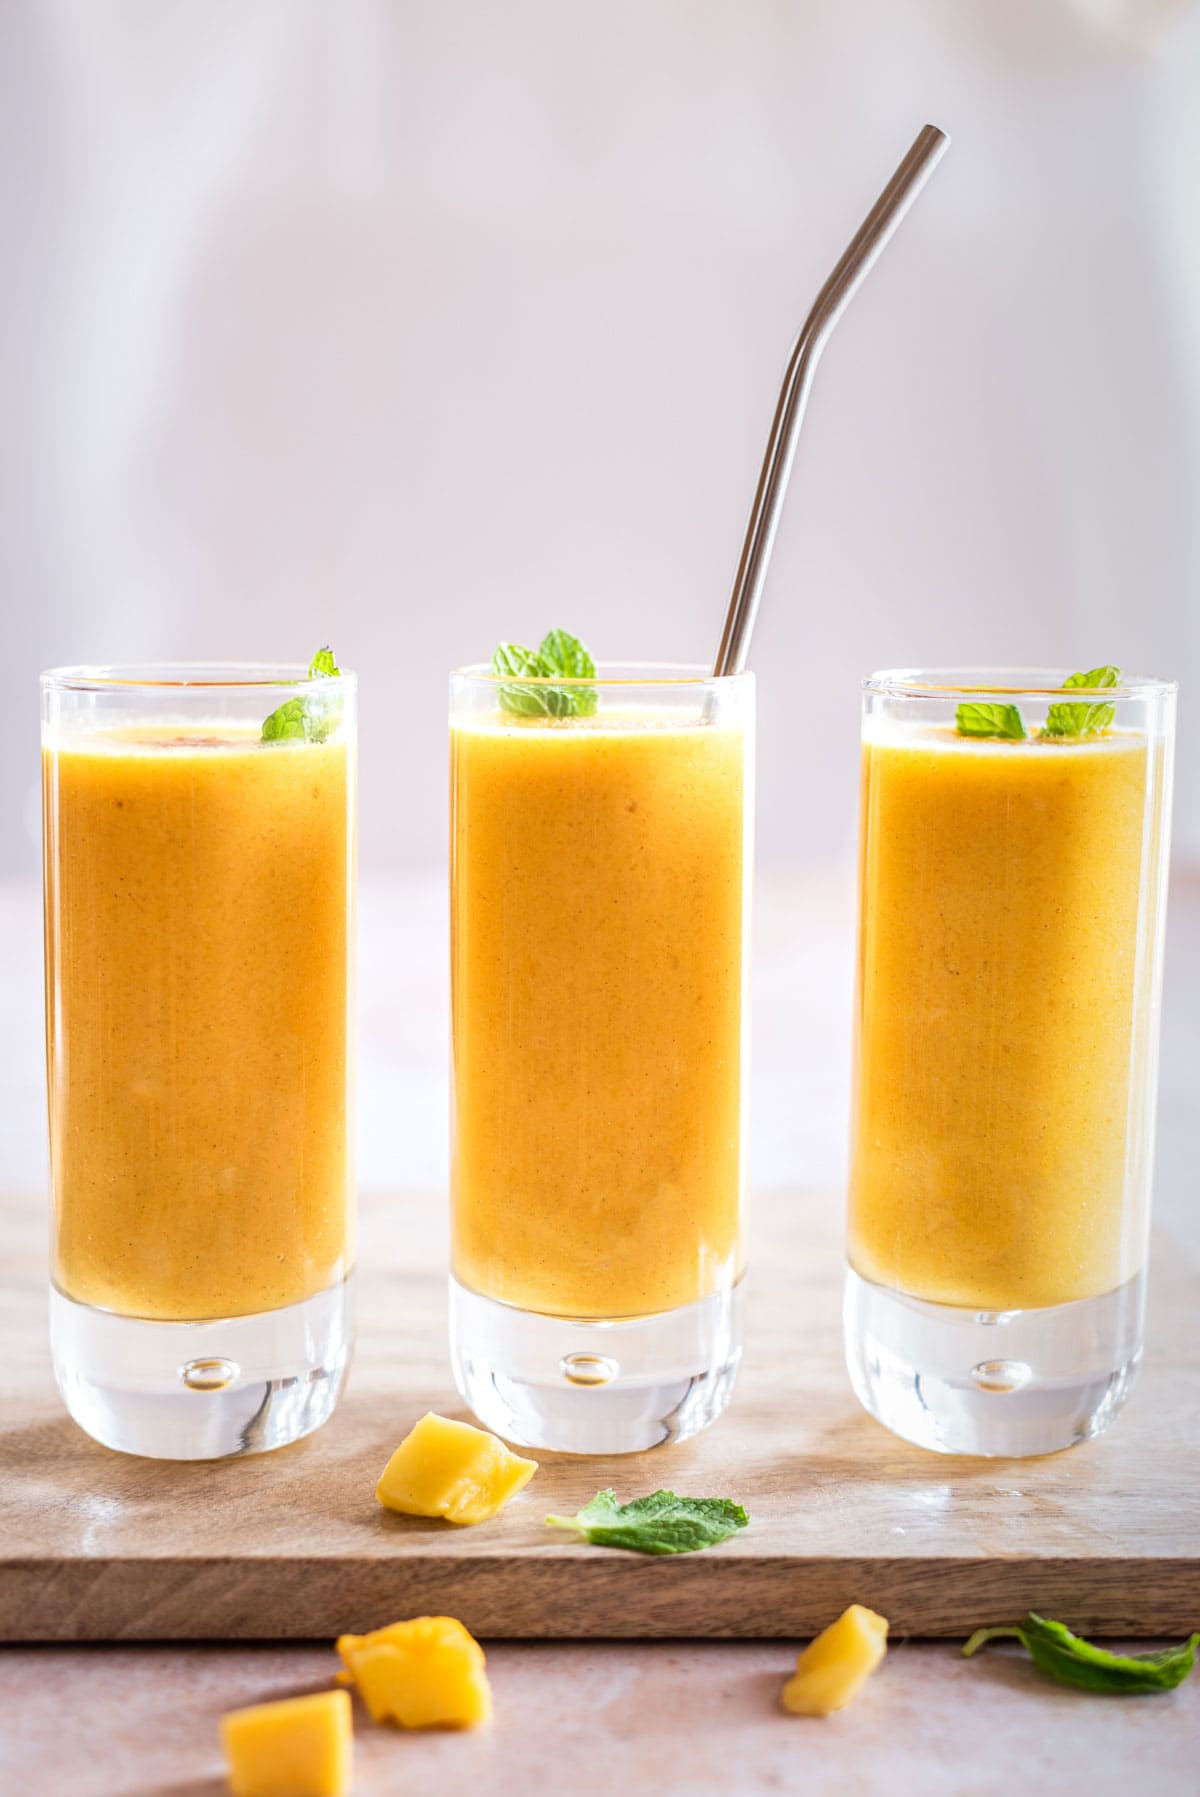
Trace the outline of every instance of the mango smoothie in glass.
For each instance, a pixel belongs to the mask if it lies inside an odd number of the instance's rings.
[[[856,1393],[873,1415],[907,1439],[947,1451],[1001,1455],[1049,1452],[1099,1431],[1125,1400],[1140,1358],[1151,1177],[1175,688],[1102,670],[1104,686],[1062,689],[1062,675],[957,671],[874,675],[865,687],[860,859],[860,923],[848,1240],[847,1353]]]
[[[51,1313],[55,1371],[68,1408],[105,1445],[154,1457],[207,1458],[279,1446],[318,1427],[334,1409],[349,1361],[353,1264],[352,1045],[355,758],[354,676],[318,671],[216,667],[64,669],[42,676],[48,1089],[53,1205]]]
[[[698,670],[602,668],[582,713],[510,710],[503,682],[485,668],[454,674],[451,691],[453,1124],[452,1133],[452,1353],[460,1391],[485,1424],[517,1443],[585,1452],[631,1451],[702,1429],[727,1403],[740,1353],[740,1284],[743,1267],[747,980],[753,765],[753,677],[708,680]]]

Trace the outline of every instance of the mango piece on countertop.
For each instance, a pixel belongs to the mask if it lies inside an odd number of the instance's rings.
[[[352,1722],[350,1697],[346,1691],[333,1691],[256,1705],[231,1712],[221,1718],[221,1738],[228,1765],[229,1784],[235,1797],[348,1797],[352,1783]]]
[[[462,1623],[450,1617],[423,1617],[395,1623],[364,1636],[342,1636],[336,1646],[374,1721],[391,1721],[407,1729],[438,1727],[472,1728],[492,1719],[492,1703],[483,1650]]]
[[[799,1715],[823,1716],[847,1706],[885,1656],[888,1620],[862,1605],[854,1604],[809,1643],[799,1655],[794,1675],[782,1689],[783,1707]]]
[[[379,1481],[376,1493],[379,1503],[403,1514],[443,1517],[456,1524],[476,1524],[493,1516],[527,1483],[537,1469],[537,1462],[515,1455],[497,1437],[471,1425],[429,1413],[422,1417],[393,1453]]]

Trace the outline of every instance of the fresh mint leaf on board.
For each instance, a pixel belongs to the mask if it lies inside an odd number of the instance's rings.
[[[570,681],[595,679],[596,670],[593,658],[580,640],[562,630],[551,630],[536,651],[510,641],[499,645],[492,656],[492,671],[505,681],[498,692],[500,707],[514,716],[563,718],[589,716],[596,711],[597,694],[594,688],[545,684],[527,685],[523,681],[552,682],[556,676]]]
[[[1115,704],[1109,703],[1060,702],[1050,706],[1042,732],[1043,736],[1055,738],[1078,737],[1101,734],[1112,726],[1116,713]],[[1089,671],[1072,674],[1063,684],[1063,690],[1082,688],[1109,688],[1120,684],[1120,670],[1110,664]]]
[[[741,1505],[727,1499],[687,1498],[664,1489],[620,1505],[613,1489],[602,1490],[574,1516],[547,1516],[546,1525],[576,1532],[593,1545],[623,1548],[650,1554],[664,1555],[693,1552],[715,1545],[747,1526],[751,1518]]]
[[[969,1658],[987,1641],[999,1637],[1015,1637],[1023,1643],[1037,1667],[1048,1676],[1079,1689],[1109,1694],[1129,1694],[1171,1690],[1184,1681],[1192,1670],[1200,1642],[1200,1631],[1180,1646],[1141,1655],[1118,1655],[1078,1637],[1061,1623],[1029,1613],[1022,1624],[978,1629],[961,1650]]]
[[[322,742],[331,734],[340,719],[342,703],[336,695],[324,695],[315,692],[290,699],[270,714],[263,723],[261,737],[264,742],[295,741]],[[309,666],[308,680],[315,681],[337,677],[340,672],[330,647],[324,646],[316,652]]]
[[[955,721],[958,733],[968,737],[1022,740],[1027,736],[1020,711],[1016,705],[1007,703],[989,703],[967,702],[956,707]]]

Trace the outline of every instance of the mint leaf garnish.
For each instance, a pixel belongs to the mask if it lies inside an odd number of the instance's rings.
[[[620,1505],[612,1488],[599,1491],[593,1500],[573,1516],[550,1515],[545,1519],[548,1526],[575,1531],[593,1545],[624,1548],[644,1553],[664,1555],[696,1551],[715,1545],[748,1525],[750,1518],[742,1506],[728,1499],[686,1498],[664,1489]]]
[[[595,662],[583,642],[564,631],[558,629],[549,631],[543,639],[538,652],[542,659],[549,664],[554,672],[577,679],[593,679],[596,673]]]
[[[501,643],[494,651],[491,664],[493,673],[502,676],[524,676],[530,679],[547,679],[551,671],[538,652],[519,644]],[[551,713],[548,690],[541,687],[507,684],[500,686],[498,697],[501,708],[516,716],[543,716]]]
[[[1200,1642],[1200,1631],[1180,1646],[1141,1655],[1118,1655],[1080,1638],[1059,1622],[1042,1618],[1031,1612],[1020,1625],[978,1629],[961,1650],[969,1658],[987,1641],[998,1637],[1015,1637],[1023,1643],[1040,1671],[1060,1682],[1088,1691],[1119,1694],[1172,1690],[1186,1679],[1193,1667]]]
[[[1062,703],[1051,705],[1041,734],[1048,737],[1076,737],[1100,734],[1112,726],[1117,708],[1111,703]],[[1120,670],[1110,664],[1089,671],[1072,674],[1063,684],[1063,690],[1082,688],[1108,688],[1120,684]]]
[[[304,696],[291,698],[270,714],[263,723],[261,737],[264,742],[299,741],[322,742],[333,732],[341,716],[341,700],[337,695],[323,695],[315,692]],[[329,646],[324,646],[316,652],[309,666],[309,679],[315,681],[337,677],[340,672]]]
[[[967,702],[956,707],[955,721],[958,734],[970,737],[1021,740],[1027,736],[1020,711],[1016,705],[1007,703],[987,703]]]
[[[542,640],[538,654],[551,673],[575,680],[594,680],[597,674],[593,657],[581,640],[562,630],[550,630]],[[558,690],[557,698],[569,707],[558,715],[590,716],[595,712],[598,700],[597,691],[586,686]]]
[[[526,717],[547,716],[557,718],[593,715],[597,706],[597,691],[588,687],[518,684],[519,680],[549,682],[558,677],[570,680],[593,680],[596,675],[595,662],[583,642],[563,630],[551,630],[536,651],[516,643],[500,643],[492,657],[492,671],[505,679],[498,695],[501,708],[513,715]]]

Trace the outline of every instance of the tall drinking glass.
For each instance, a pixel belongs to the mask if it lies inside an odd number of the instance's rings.
[[[504,684],[482,667],[451,677],[453,1115],[451,1349],[458,1389],[483,1422],[516,1443],[580,1452],[629,1452],[698,1432],[726,1407],[741,1353],[748,937],[751,866],[754,694],[752,675],[709,679],[699,669],[603,667],[597,681]]]
[[[353,675],[311,681],[296,667],[182,666],[58,669],[42,675],[47,1063],[53,1205],[51,1328],[56,1379],[71,1415],[97,1440],[128,1453],[180,1459],[211,1458],[276,1447],[314,1430],[333,1412],[350,1351],[353,1220],[351,1004],[354,941],[355,683]],[[264,741],[263,720],[285,704],[300,735]]]
[[[936,670],[876,674],[865,683],[861,827],[861,897],[845,1327],[849,1372],[863,1406],[894,1432],[929,1449],[987,1455],[1030,1455],[1059,1449],[1100,1431],[1126,1400],[1140,1359],[1152,1165],[1175,697],[1172,683],[1138,677],[1078,702],[1063,724],[1060,672]],[[965,736],[955,725],[962,705],[965,727],[1005,729],[1007,737]]]

